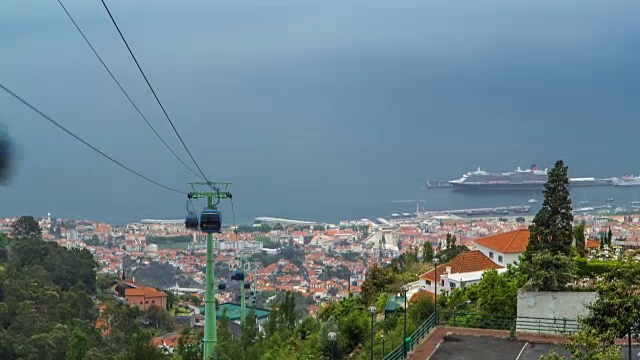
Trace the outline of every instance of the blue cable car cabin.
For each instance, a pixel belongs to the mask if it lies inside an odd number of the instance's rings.
[[[242,269],[236,269],[234,273],[232,275],[231,279],[234,280],[240,281],[244,280],[244,271],[243,273]]]
[[[251,283],[247,282],[244,283],[244,288],[246,289],[250,289],[251,287]]]
[[[188,230],[198,230],[199,226],[199,221],[198,217],[195,213],[189,212],[185,219],[185,228]]]
[[[226,283],[225,281],[221,281],[220,283],[219,281],[218,288],[220,290],[225,290],[226,288]]]
[[[220,210],[212,208],[205,208],[201,214],[200,219],[200,230],[205,233],[219,233],[221,229],[221,222],[222,222]]]

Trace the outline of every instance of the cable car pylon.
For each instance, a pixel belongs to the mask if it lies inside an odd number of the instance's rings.
[[[209,359],[212,354],[215,354],[217,343],[216,318],[215,293],[214,258],[213,253],[213,233],[220,233],[222,224],[221,212],[217,207],[221,200],[226,199],[231,199],[232,195],[228,190],[231,184],[230,182],[193,182],[189,184],[193,190],[187,194],[189,200],[196,199],[207,199],[207,206],[202,212],[198,220],[195,212],[189,211],[185,220],[185,227],[190,230],[199,230],[207,234],[206,257],[205,314],[203,360]],[[198,223],[198,227],[194,226]]]

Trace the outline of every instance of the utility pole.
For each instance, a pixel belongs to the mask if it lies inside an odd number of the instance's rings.
[[[215,352],[217,344],[215,292],[214,258],[213,253],[213,233],[207,233],[206,256],[205,314],[203,359],[206,360]],[[231,194],[227,191],[231,183],[229,182],[195,182],[190,184],[192,188],[191,199],[207,199],[207,208],[213,208],[218,205],[221,200],[229,198]],[[198,191],[198,188],[203,188],[206,187],[207,191]]]

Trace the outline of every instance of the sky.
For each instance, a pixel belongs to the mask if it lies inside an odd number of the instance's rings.
[[[633,1],[431,1],[389,0],[367,1],[299,1],[111,0],[106,2],[187,146],[210,180],[231,181],[236,221],[247,222],[257,215],[330,221],[368,216],[394,199],[428,199],[424,180],[455,178],[479,166],[486,170],[506,171],[522,166],[552,167],[555,160],[564,159],[572,176],[619,176],[640,171],[637,153],[640,130],[640,3]],[[0,2],[0,82],[81,137],[119,161],[161,183],[184,190],[194,178],[158,140],[109,77],[56,1],[10,0]],[[185,214],[186,196],[168,192],[130,174],[96,154],[7,95],[0,92],[0,120],[16,142],[20,161],[11,185],[0,189],[0,216],[31,215],[94,219],[122,223],[142,218],[178,218]],[[186,163],[192,163],[150,92],[99,1],[67,0],[63,3],[150,122]],[[229,203],[222,206],[226,222],[232,221]]]

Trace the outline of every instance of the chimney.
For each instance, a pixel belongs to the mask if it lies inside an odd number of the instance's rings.
[[[451,267],[449,266],[447,266],[446,269],[447,274],[451,274]]]

